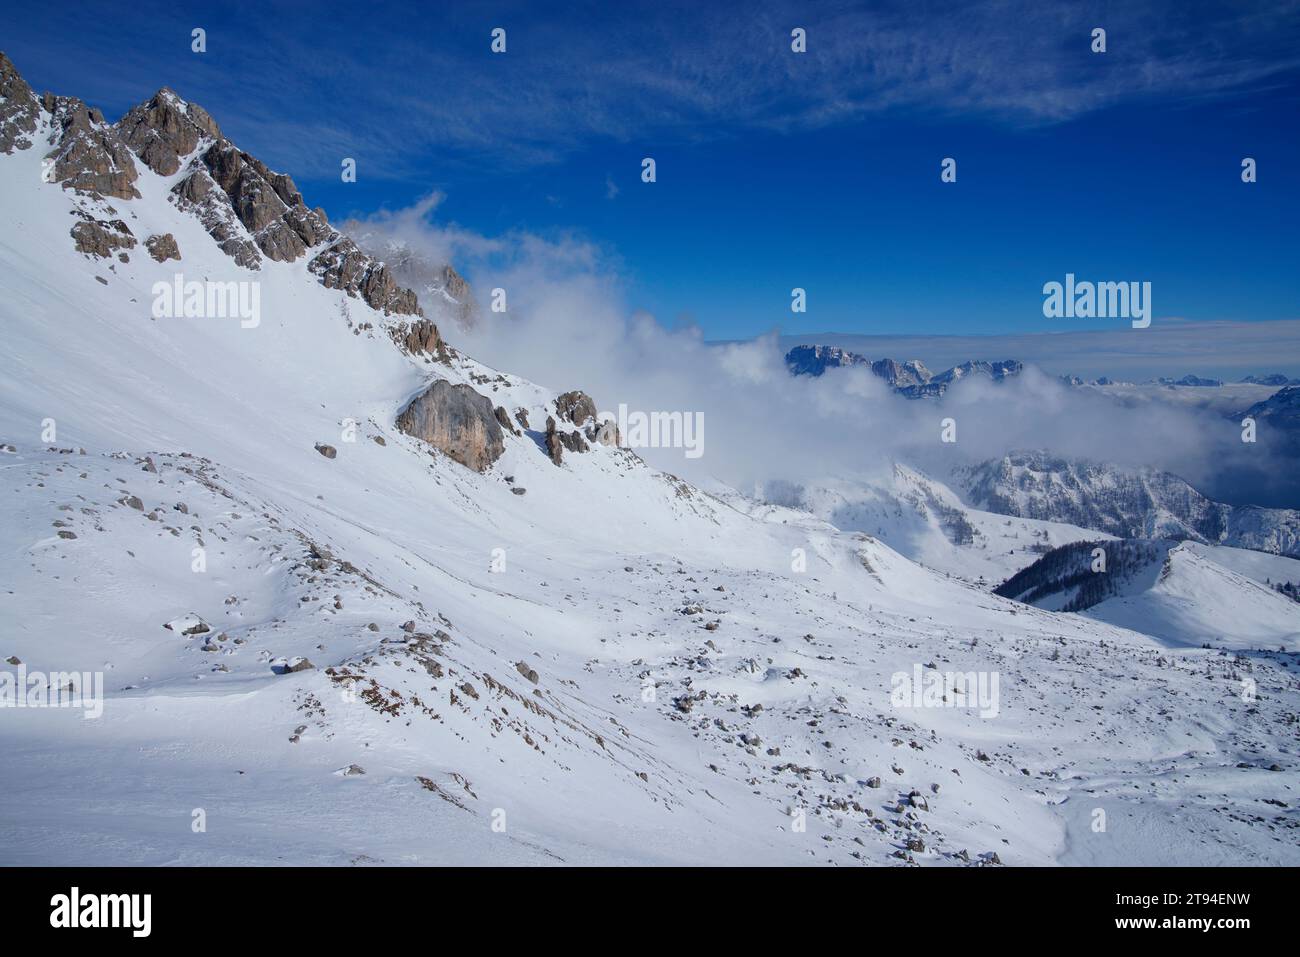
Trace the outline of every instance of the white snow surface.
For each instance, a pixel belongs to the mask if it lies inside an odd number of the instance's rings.
[[[991,558],[949,569],[921,544],[911,559],[860,530],[844,530],[809,513],[698,490],[603,445],[553,466],[532,434],[507,435],[505,455],[481,476],[395,430],[394,416],[433,376],[470,384],[539,428],[556,393],[582,383],[536,385],[458,356],[448,367],[405,357],[382,330],[386,317],[316,281],[305,261],[238,270],[193,218],[167,204],[169,181],[140,166],[140,200],[108,202],[138,238],[172,232],[184,259],[158,265],[138,246],[127,263],[78,255],[68,234],[74,197],[42,179],[41,146],[0,158],[0,324],[0,439],[13,450],[0,452],[0,655],[33,670],[103,672],[103,717],[49,707],[0,709],[0,864],[992,864],[1297,864],[1296,661],[1249,645],[1231,655],[1077,615],[1059,615],[1004,600],[966,582],[1012,567]],[[179,272],[189,279],[260,280],[262,324],[245,330],[236,320],[151,318],[151,286]],[[930,664],[943,671],[997,672],[1001,685],[997,717],[964,708],[897,708],[890,702],[891,675]],[[163,626],[193,615],[212,629],[188,638]],[[1096,808],[1108,812],[1105,832],[1092,829]],[[806,572],[791,571],[796,548],[806,556]],[[1047,528],[1055,545],[1074,532]]]

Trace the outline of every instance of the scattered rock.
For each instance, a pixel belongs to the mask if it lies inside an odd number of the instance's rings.
[[[170,260],[181,260],[181,255],[174,237],[171,233],[150,235],[145,241],[146,249],[154,260],[161,263]]]
[[[539,676],[536,670],[529,667],[527,663],[520,661],[515,664],[516,669],[521,675],[534,684],[538,684],[539,680]]]
[[[185,637],[208,633],[211,629],[208,624],[195,613],[188,613],[165,623],[163,627]]]
[[[76,250],[83,254],[107,259],[117,250],[134,248],[137,243],[128,226],[121,220],[97,220],[82,213],[85,218],[73,226],[70,231]]]

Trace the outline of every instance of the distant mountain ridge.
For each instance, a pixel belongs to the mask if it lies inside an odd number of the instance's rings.
[[[971,506],[1002,514],[1066,523],[1102,531],[1121,538],[1186,540],[1239,547],[1290,556],[1300,555],[1300,510],[1234,506],[1210,500],[1180,477],[1153,468],[1132,468],[1068,458],[1040,450],[1015,452],[978,465],[956,469],[954,479]]]
[[[890,358],[874,360],[835,346],[801,345],[790,349],[785,358],[792,375],[822,376],[828,368],[864,367],[883,380],[897,393],[907,398],[930,398],[942,396],[953,383],[969,377],[984,377],[996,383],[1023,371],[1023,364],[1017,360],[986,361],[969,360],[937,374],[933,373],[919,360],[900,361]]]

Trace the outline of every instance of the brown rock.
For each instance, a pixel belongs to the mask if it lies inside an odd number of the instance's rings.
[[[597,418],[597,412],[594,401],[585,393],[575,390],[559,395],[555,401],[557,412],[562,420],[581,426]]]
[[[478,472],[485,472],[505,450],[501,427],[494,414],[491,401],[466,384],[452,384],[445,380],[437,380],[424,392],[415,398],[397,418],[396,424],[399,429],[434,446],[459,463]]]
[[[32,134],[36,131],[40,110],[40,102],[31,88],[22,78],[13,64],[4,53],[0,51],[0,153],[11,154],[16,149],[28,149],[33,145]]]
[[[77,252],[102,258],[109,258],[116,250],[134,248],[137,243],[126,224],[120,220],[97,220],[87,217],[73,226],[70,232]]]
[[[43,106],[52,116],[54,131],[51,140],[55,145],[46,157],[51,160],[51,177],[66,189],[75,189],[99,196],[107,195],[125,199],[138,198],[140,194],[133,185],[138,174],[131,152],[121,141],[99,111],[72,97],[58,97],[47,93],[43,99]]]
[[[145,241],[146,248],[154,260],[160,263],[172,259],[181,260],[181,256],[175,240],[171,233],[161,234],[155,234],[148,237]]]

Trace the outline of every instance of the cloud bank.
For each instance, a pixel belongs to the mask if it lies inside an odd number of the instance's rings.
[[[1232,471],[1234,503],[1295,504],[1293,470],[1271,457],[1265,445],[1243,446],[1238,425],[1221,413],[1157,399],[1122,402],[1107,394],[1065,387],[1054,375],[1029,365],[1021,376],[996,384],[981,380],[962,381],[940,401],[903,399],[865,368],[834,369],[819,378],[789,376],[783,360],[788,345],[776,330],[747,341],[710,344],[690,323],[669,326],[629,302],[618,256],[572,232],[544,235],[517,230],[490,237],[436,220],[436,195],[407,210],[383,213],[351,226],[400,240],[430,258],[453,262],[475,287],[481,302],[490,288],[506,289],[508,310],[500,314],[484,309],[480,323],[470,331],[447,331],[454,345],[492,366],[519,374],[558,390],[581,389],[593,396],[599,409],[703,413],[705,425],[704,455],[692,461],[679,449],[652,449],[641,452],[652,464],[697,482],[709,476],[749,492],[771,481],[810,483],[827,477],[875,476],[899,460],[942,477],[952,467],[993,458],[1017,449],[1045,448],[1068,456],[1167,469],[1208,492],[1223,494],[1216,477]],[[957,442],[940,441],[945,418],[956,422]],[[1021,358],[1014,354],[989,356],[969,352],[959,358]]]

